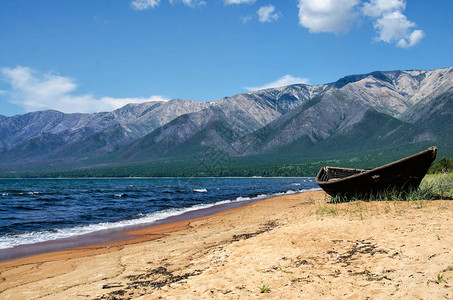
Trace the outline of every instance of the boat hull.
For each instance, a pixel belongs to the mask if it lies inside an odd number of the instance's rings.
[[[437,147],[431,147],[431,148],[400,160],[381,167],[369,170],[352,169],[325,167],[321,168],[316,178],[316,183],[330,195],[335,196],[339,195],[348,197],[373,195],[394,189],[401,191],[405,191],[418,188],[421,181],[426,174],[437,154]]]

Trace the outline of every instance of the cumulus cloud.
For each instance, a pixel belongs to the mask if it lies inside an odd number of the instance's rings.
[[[224,0],[224,4],[226,5],[235,4],[252,4],[256,2],[256,0]]]
[[[258,16],[260,22],[272,22],[277,20],[283,15],[279,12],[275,12],[275,7],[272,5],[267,5],[269,6],[264,6],[259,8],[257,12]]]
[[[404,38],[400,39],[397,43],[397,46],[403,48],[408,48],[413,46],[419,42],[425,35],[423,31],[421,30],[414,30],[408,35]]]
[[[376,41],[382,41],[388,43],[394,43],[399,47],[406,48],[411,47],[418,43],[425,35],[423,31],[412,29],[417,25],[413,22],[409,21],[403,13],[406,7],[406,0],[372,0],[360,2],[362,0],[299,0],[298,6],[299,10],[299,24],[313,33],[327,32],[336,34],[348,31],[351,25],[358,19],[360,15],[370,18],[374,22],[374,27],[377,33]]]
[[[160,0],[135,0],[131,2],[132,7],[137,10],[144,10],[152,8],[159,5],[160,4]]]
[[[411,47],[418,43],[425,35],[422,30],[416,30],[412,29],[417,25],[415,23],[408,20],[406,16],[401,12],[405,10],[406,5],[404,0],[371,0],[371,1],[364,3],[362,10],[364,15],[374,19],[374,27],[379,35],[374,40],[390,43],[395,43],[398,47],[407,48]]]
[[[402,11],[404,10],[406,5],[404,0],[372,0],[369,2],[367,2],[363,4],[363,6],[362,10],[365,15],[368,16],[376,18],[380,17],[383,13],[388,12],[395,11],[393,10]]]
[[[265,89],[274,88],[291,85],[296,84],[308,84],[309,80],[306,78],[294,77],[288,74],[272,82],[263,85],[258,87],[246,87],[246,90],[251,91],[255,91]]]
[[[166,101],[168,100],[160,96],[153,96],[146,98],[117,98],[107,97],[97,98],[89,94],[81,95],[76,95],[75,93],[77,86],[73,79],[49,73],[44,74],[27,67],[19,66],[13,68],[1,68],[0,73],[3,80],[9,84],[12,88],[5,94],[10,98],[10,102],[22,107],[28,112],[33,111],[49,109],[55,109],[66,113],[83,112],[88,112],[111,111],[130,103],[140,103],[152,101]]]
[[[353,23],[357,17],[357,10],[356,6],[359,4],[359,0],[299,0],[298,6],[299,10],[299,24],[302,26],[307,28],[310,32],[315,33],[325,32],[332,33],[339,33],[348,31],[350,27],[351,23]]]

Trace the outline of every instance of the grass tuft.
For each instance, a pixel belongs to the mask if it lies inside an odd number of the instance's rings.
[[[444,281],[444,275],[442,274],[437,274],[437,276],[436,283],[439,284]]]
[[[453,173],[442,173],[438,174],[427,174],[421,183],[420,188],[422,190],[429,190],[432,194],[433,198],[438,199],[442,199],[440,200],[446,199],[450,200],[453,199]]]
[[[258,287],[260,291],[260,293],[268,293],[272,290],[270,290],[270,286],[266,285],[261,286],[263,287]]]

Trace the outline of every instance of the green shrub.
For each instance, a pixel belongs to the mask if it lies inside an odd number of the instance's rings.
[[[438,161],[433,163],[431,167],[428,172],[430,174],[445,173],[449,172],[453,172],[453,159],[443,157]]]

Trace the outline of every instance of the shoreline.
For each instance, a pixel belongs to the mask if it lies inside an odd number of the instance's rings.
[[[179,178],[190,179],[194,178],[195,179],[236,179],[234,178],[243,179],[265,179],[270,178],[268,179],[289,178],[315,178],[315,176],[248,176],[250,177],[236,176],[208,177],[203,176],[199,177],[195,176],[189,176],[185,177],[181,176],[177,176],[175,177],[0,177],[0,180],[79,180],[88,179],[86,180],[93,179],[175,179]]]
[[[450,225],[453,220],[453,202],[448,200],[394,201],[339,203],[326,203],[324,191],[314,191],[269,198],[207,216],[130,232],[135,239],[43,254],[11,261],[0,263],[0,299],[213,299],[226,298],[230,299],[287,298],[378,299],[398,298],[411,299],[429,299],[452,298],[451,285],[453,281],[453,233]],[[268,286],[267,295],[262,295],[258,287]]]
[[[144,235],[158,234],[164,228],[181,228],[182,224],[186,224],[202,218],[207,218],[218,213],[232,209],[239,208],[260,200],[249,200],[220,204],[192,211],[185,212],[179,215],[172,216],[149,223],[130,225],[101,230],[85,234],[77,235],[71,237],[45,241],[31,244],[24,244],[16,246],[12,248],[0,249],[0,263],[39,255],[68,250],[75,250],[83,248],[100,247],[107,244],[124,245],[130,243],[136,243],[141,241]]]
[[[87,247],[94,247],[105,244],[114,243],[121,243],[126,244],[135,240],[141,240],[141,231],[152,232],[155,226],[158,232],[161,225],[166,225],[172,228],[172,223],[176,228],[178,222],[189,222],[192,220],[211,216],[232,209],[243,207],[255,202],[265,200],[270,198],[282,196],[283,195],[270,195],[266,197],[258,197],[245,200],[233,201],[228,202],[220,201],[206,207],[202,207],[191,210],[191,207],[185,208],[190,210],[184,211],[180,214],[172,215],[152,222],[122,226],[99,230],[93,232],[34,243],[17,245],[11,248],[0,249],[0,263],[42,254]],[[293,194],[303,193],[314,190],[319,190],[315,188],[301,191]]]

